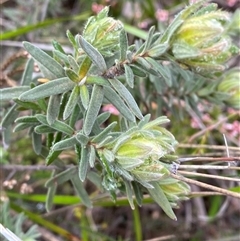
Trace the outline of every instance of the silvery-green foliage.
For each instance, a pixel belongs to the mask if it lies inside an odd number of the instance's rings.
[[[231,86],[227,85],[224,77],[219,78],[227,60],[237,51],[228,32],[227,24],[229,17],[227,13],[217,9],[215,4],[205,5],[206,1],[199,1],[182,10],[163,33],[156,32],[154,27],[150,28],[145,42],[140,41],[134,45],[129,46],[128,37],[121,22],[108,16],[108,6],[96,16],[89,18],[82,33],[75,36],[67,30],[67,37],[73,49],[73,55],[66,54],[58,42],[53,40],[53,55],[51,56],[30,43],[24,41],[23,45],[32,57],[27,63],[20,86],[4,89],[0,91],[2,101],[14,100],[15,104],[9,109],[2,121],[5,147],[9,144],[9,134],[13,124],[15,132],[29,128],[35,152],[45,158],[47,165],[61,163],[59,156],[63,150],[75,150],[77,165],[66,170],[53,172],[46,184],[48,189],[47,210],[51,208],[57,185],[70,181],[81,200],[88,207],[92,207],[91,201],[82,183],[88,179],[111,194],[115,200],[120,189],[126,192],[131,208],[134,208],[134,196],[137,204],[141,206],[143,193],[147,192],[162,208],[169,217],[176,219],[171,207],[176,207],[179,200],[185,199],[190,190],[188,184],[170,177],[177,164],[177,156],[173,155],[177,141],[174,137],[163,125],[169,122],[168,117],[162,116],[163,110],[172,112],[175,118],[181,119],[186,112],[193,111],[197,112],[197,104],[202,101],[221,104],[228,103],[238,109],[236,103],[240,98],[231,92],[236,84],[236,74],[225,75],[232,77]],[[102,112],[102,107],[107,104],[114,106],[119,113],[119,121],[109,123],[110,112]],[[42,75],[39,83],[33,82],[33,60],[39,66]],[[30,110],[28,116],[17,117],[22,110]]]

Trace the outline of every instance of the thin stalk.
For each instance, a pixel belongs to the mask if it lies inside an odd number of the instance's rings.
[[[193,172],[183,171],[178,171],[178,173],[186,175],[195,176],[205,177],[210,178],[224,180],[229,181],[233,181],[240,182],[240,178],[228,177],[221,176],[215,175],[206,174],[202,173]]]
[[[217,165],[219,166],[215,165],[216,166],[212,165],[179,165],[178,169],[204,169],[211,170],[209,169],[214,170],[240,170],[240,167],[232,166],[227,166]]]
[[[240,161],[240,157],[185,157],[187,158],[182,157],[177,159],[181,162],[192,161],[212,161],[217,162],[215,161],[222,162],[231,162]]]
[[[134,240],[138,241],[141,241],[142,239],[142,230],[140,218],[138,205],[137,207],[136,205],[134,210],[133,210],[134,226],[135,237],[136,239]]]
[[[215,195],[221,196],[225,194],[223,194],[218,192],[208,191],[201,191],[199,192],[192,192],[187,196],[192,197],[197,197],[212,196],[217,196]]]
[[[201,187],[215,191],[223,194],[227,196],[230,196],[240,199],[240,194],[235,192],[229,191],[228,190],[213,186],[213,185],[208,184],[191,179],[181,176],[180,176],[172,173],[170,174],[173,178],[192,184],[194,184]]]
[[[226,146],[224,145],[209,145],[199,144],[201,145],[197,144],[190,144],[180,143],[178,146],[178,148],[192,148],[203,149],[201,148],[207,149],[222,150],[226,150]],[[232,151],[239,151],[240,153],[240,148],[238,147],[228,146],[228,149]]]

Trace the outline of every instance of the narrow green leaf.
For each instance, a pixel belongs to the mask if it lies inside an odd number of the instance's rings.
[[[88,146],[81,146],[81,157],[79,163],[79,167],[78,171],[80,180],[83,182],[85,181],[87,175],[89,164],[89,150]]]
[[[141,189],[140,188],[139,184],[136,182],[132,182],[132,185],[136,201],[138,205],[139,206],[141,207],[142,206],[143,194]]]
[[[103,89],[101,86],[95,85],[94,85],[89,105],[84,122],[83,127],[84,133],[88,136],[91,132],[93,125],[96,120],[97,116],[102,104],[104,93],[103,94]]]
[[[130,88],[133,88],[134,86],[134,75],[132,69],[126,64],[124,64],[124,68],[126,77],[126,81]]]
[[[96,154],[95,149],[92,145],[90,145],[89,158],[89,164],[91,168],[93,168],[95,163],[96,158]]]
[[[96,148],[100,149],[101,148],[105,146],[113,141],[113,137],[111,136],[107,136],[105,139],[96,145]]]
[[[64,92],[66,92],[74,88],[75,84],[70,80],[66,77],[58,79],[57,79],[40,85],[30,90],[27,90],[30,88],[25,88],[25,92],[23,91],[24,93],[20,95],[19,99],[23,101],[33,101],[54,95],[60,94]]]
[[[128,47],[128,40],[127,35],[124,29],[122,29],[120,33],[119,39],[120,49],[120,59],[118,60],[122,61],[126,60]]]
[[[107,100],[116,107],[121,114],[127,119],[132,122],[136,122],[135,117],[128,107],[120,97],[112,88],[108,87],[104,87],[104,95]]]
[[[92,204],[87,192],[86,191],[83,185],[83,184],[77,175],[74,175],[71,179],[71,181],[75,189],[75,190],[80,198],[81,198],[82,203],[89,208],[92,208]]]
[[[74,146],[77,142],[76,137],[74,136],[69,138],[68,138],[60,141],[56,143],[52,146],[52,151],[56,151],[60,150],[69,149]]]
[[[80,62],[81,62],[81,64],[77,73],[78,73],[79,77],[79,81],[80,81],[86,77],[89,70],[92,64],[92,61],[89,56],[85,56],[83,60],[81,61],[77,61]]]
[[[78,47],[76,41],[74,37],[70,31],[71,30],[67,30],[66,34],[68,38],[68,39],[74,48],[76,52],[77,50],[78,52]]]
[[[45,100],[46,99],[39,99],[38,98],[37,103],[41,109],[42,110],[45,112],[47,111],[47,104]]]
[[[149,122],[151,118],[151,114],[148,114],[144,116],[142,120],[141,118],[141,120],[138,124],[138,125],[140,129],[144,126]]]
[[[152,66],[146,59],[142,57],[138,57],[136,60],[136,65],[140,66],[138,67],[145,69],[149,76],[149,73],[155,75],[159,76],[157,75],[159,75],[157,71],[156,70],[152,68]]]
[[[124,183],[125,187],[128,200],[131,208],[134,210],[135,208],[133,200],[133,192],[131,184],[129,181],[124,180]]]
[[[18,105],[17,109],[22,110],[26,110],[30,109],[32,110],[39,111],[43,110],[38,104],[31,102],[27,102],[21,101],[18,99],[14,99],[14,102],[18,104],[19,106]]]
[[[56,132],[56,130],[47,125],[41,124],[43,125],[39,125],[34,128],[34,132],[36,132],[38,134],[54,133]]]
[[[49,188],[50,187],[64,183],[72,178],[73,174],[77,172],[76,167],[72,167],[58,174],[51,178],[45,183],[45,187]]]
[[[67,55],[62,53],[62,52],[57,50],[53,50],[53,56],[55,61],[56,61],[61,65],[63,64],[64,66],[69,67],[70,67],[69,64]]]
[[[73,129],[68,125],[65,123],[58,120],[56,120],[50,127],[56,130],[64,133],[68,135],[72,135],[74,133],[74,129]],[[36,117],[42,124],[47,125],[48,125],[48,123],[46,119],[46,116],[45,116],[41,114],[37,114]]]
[[[55,78],[60,78],[65,76],[65,74],[62,66],[57,62],[50,56],[40,49],[32,44],[28,42],[23,42],[23,45],[25,49],[29,52],[32,57],[52,74],[52,76],[55,76]],[[47,77],[49,76],[44,76]]]
[[[74,108],[79,100],[80,88],[77,84],[72,91],[69,98],[67,103],[65,107],[65,109],[63,113],[63,119],[65,120],[71,115],[73,110],[74,110]]]
[[[110,163],[114,161],[115,160],[115,156],[112,151],[109,150],[105,148],[106,149],[103,149],[102,153],[106,160]]]
[[[77,121],[82,119],[83,117],[83,112],[82,114],[80,107],[79,109],[79,105],[76,105],[74,108],[72,113],[69,119],[69,124],[74,130],[75,126],[75,125]]]
[[[98,143],[102,141],[114,128],[117,124],[117,122],[112,122],[111,124],[104,128],[102,132],[101,132],[92,139],[91,142],[96,143]]]
[[[101,125],[108,120],[108,119],[111,115],[112,114],[108,112],[104,112],[102,113],[97,117],[97,121],[96,121],[100,127],[100,125]]]
[[[40,155],[42,148],[42,135],[38,134],[34,132],[32,132],[32,140],[33,148],[36,154],[39,155]]]
[[[114,88],[125,101],[128,105],[137,118],[142,119],[143,117],[141,112],[135,100],[131,94],[127,89],[120,81],[115,78],[116,79],[111,79],[111,84]]]
[[[17,123],[26,123],[39,124],[39,122],[35,116],[23,116],[18,118],[14,121]]]
[[[161,55],[162,55],[168,50],[169,46],[169,44],[168,43],[164,43],[162,44],[158,44],[149,50],[148,50],[147,54],[148,52],[148,56],[155,58],[161,57]]]
[[[79,69],[79,66],[75,59],[72,57],[74,56],[68,55],[68,61],[74,72],[77,73]]]
[[[49,100],[47,110],[47,121],[50,126],[54,123],[58,116],[60,107],[61,99],[61,95],[52,95]]]
[[[6,128],[15,122],[16,119],[19,114],[20,113],[15,110],[17,105],[15,103],[4,116],[2,120],[1,125],[4,128]]]
[[[14,127],[13,132],[17,132],[31,127],[35,125],[36,124],[26,123],[20,123],[18,124]]]
[[[47,166],[51,164],[55,161],[62,151],[62,150],[58,151],[50,151],[47,157],[46,158],[46,164]]]
[[[60,106],[59,112],[58,119],[63,119],[63,113],[65,109],[65,107],[69,98],[69,92],[66,92],[62,94]],[[74,85],[72,89],[76,86]]]
[[[32,76],[33,72],[34,62],[32,58],[30,58],[27,62],[25,66],[25,67],[22,77],[21,82],[21,86],[30,85],[30,84],[32,81]]]
[[[57,50],[65,55],[66,54],[62,47],[60,43],[55,40],[54,41],[53,39],[52,44],[55,50]]]
[[[166,44],[168,44],[172,37],[176,31],[178,27],[182,24],[184,20],[179,19],[179,16],[180,18],[182,13],[180,11],[180,13],[172,22],[164,32],[163,35],[162,34],[159,40],[159,43]]]
[[[164,79],[166,84],[170,87],[172,86],[172,79],[171,74],[167,66],[164,66],[156,61],[157,60],[151,59],[153,58],[146,57],[146,60],[151,64],[155,71],[159,73]]]
[[[123,179],[130,181],[133,181],[134,179],[134,178],[128,171],[124,169],[119,165],[115,165],[115,171],[120,175],[124,178]]]
[[[83,134],[81,130],[78,134],[77,132],[76,139],[81,145],[86,146],[89,141],[89,137]]]
[[[31,88],[28,86],[15,86],[17,87],[12,87],[0,89],[0,97],[1,101],[7,101],[11,100],[15,98],[18,98],[22,93],[26,92]]]
[[[155,201],[163,210],[171,219],[176,220],[178,220],[177,219],[168,200],[161,188],[159,184],[156,182],[151,182],[151,186],[152,184],[154,187],[154,189],[148,189],[148,191],[151,196]]]
[[[65,68],[65,73],[67,77],[75,83],[78,83],[80,79],[78,75],[75,71],[70,68]]]
[[[79,34],[79,42],[82,48],[92,61],[99,69],[103,74],[107,69],[107,66],[103,57],[98,50],[89,43],[81,36]]]
[[[144,49],[142,51],[140,55],[144,54],[149,48],[152,42],[152,40],[153,34],[155,30],[155,26],[152,26],[149,30],[147,38],[145,42]]]
[[[145,71],[145,70],[142,69],[135,65],[130,65],[131,68],[133,72],[133,74],[139,77],[146,77],[147,75]]]
[[[81,87],[80,85],[80,96],[82,104],[85,109],[87,109],[89,105],[89,93],[88,89],[86,85],[82,85]]]
[[[57,185],[52,185],[54,186],[49,187],[47,192],[45,206],[47,212],[49,212],[51,210],[53,203],[53,199],[56,193],[57,187]],[[53,170],[51,176],[51,178],[54,177],[55,173],[55,170]]]
[[[46,145],[47,149],[50,149],[51,147],[54,143],[54,133],[48,133],[46,136]]]
[[[85,83],[91,85],[95,84],[103,86],[110,86],[109,82],[104,78],[99,76],[87,76],[86,81]]]

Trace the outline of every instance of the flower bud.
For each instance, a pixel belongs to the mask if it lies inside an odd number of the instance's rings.
[[[119,21],[107,16],[108,14],[109,9],[110,8],[106,7],[96,16],[91,17],[87,22],[84,29],[83,34],[84,39],[86,40],[94,46],[102,55],[107,57],[112,55],[117,51],[119,50],[119,36],[120,32],[123,28],[123,24]]]
[[[240,77],[240,72],[237,68],[230,71],[225,74],[222,80],[218,86],[218,91],[225,92],[223,93],[227,93],[231,96],[226,100],[226,103],[230,105],[232,107],[238,109],[240,109],[240,87],[239,83]]]
[[[176,157],[172,158],[172,156],[168,154],[174,151],[174,147],[177,142],[172,134],[162,127],[158,126],[161,123],[169,122],[166,117],[160,117],[153,121],[147,123],[140,128],[138,127],[121,135],[111,144],[106,146],[104,150],[103,149],[99,155],[105,157],[110,163],[114,165],[114,163],[121,166],[121,168],[129,173],[134,179],[138,181],[145,182],[157,181],[162,179],[168,176],[172,168],[171,164],[175,161]],[[111,155],[107,154],[111,152]]]
[[[225,69],[223,65],[233,54],[239,53],[237,47],[233,46],[230,37],[226,34],[227,26],[228,21],[229,22],[230,18],[228,13],[220,10],[217,10],[217,6],[214,4],[210,4],[210,6],[201,8],[193,14],[187,15],[182,24],[178,29],[172,40],[172,52],[176,59],[180,62],[200,72],[207,70],[221,71]]]

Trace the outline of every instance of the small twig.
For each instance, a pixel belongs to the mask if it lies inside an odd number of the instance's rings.
[[[179,173],[190,176],[197,176],[211,178],[215,179],[219,179],[229,181],[233,181],[240,182],[240,178],[228,177],[214,175],[201,173],[193,172],[183,171],[179,170],[178,173]]]
[[[239,198],[240,200],[240,194],[235,192],[229,191],[225,189],[220,188],[212,185],[201,182],[191,179],[181,176],[180,176],[172,173],[170,174],[173,178],[189,183],[194,184],[201,187],[215,191],[223,194],[227,196],[231,196],[237,198]]]
[[[240,161],[240,157],[185,157],[187,158],[182,157],[177,159],[179,160],[178,161],[182,162],[191,161],[209,161],[220,162],[218,161],[229,162]]]
[[[211,170],[209,169],[214,170],[240,170],[240,167],[233,166],[229,166],[215,165],[179,165],[178,169],[204,169]]]
[[[183,148],[204,149],[221,150],[226,150],[226,146],[222,145],[204,145],[194,144],[190,144],[180,143],[178,146],[178,148]],[[240,152],[240,148],[238,147],[228,146],[228,149],[232,151],[236,151]]]
[[[191,197],[202,196],[200,197],[207,196],[214,196],[218,195],[221,196],[226,194],[223,194],[219,192],[207,191],[194,192],[196,191],[189,193],[188,196]]]

